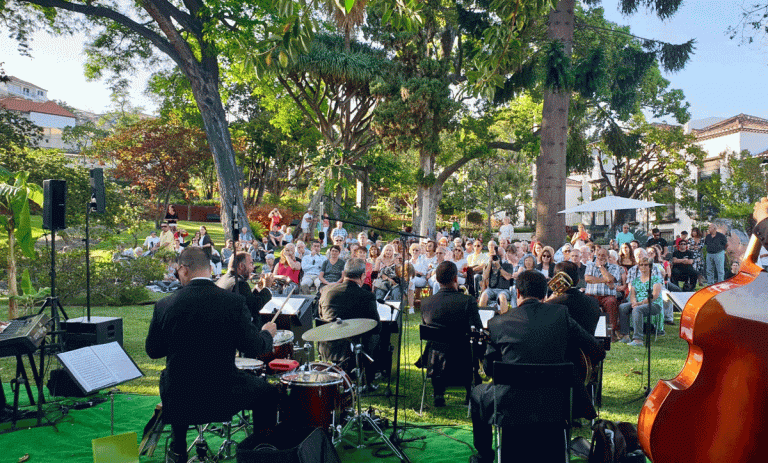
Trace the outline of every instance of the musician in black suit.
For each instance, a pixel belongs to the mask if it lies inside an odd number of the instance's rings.
[[[593,336],[578,325],[569,315],[565,306],[541,302],[547,291],[547,280],[539,271],[526,271],[517,276],[518,307],[491,319],[488,324],[489,336],[484,365],[487,374],[493,375],[493,362],[499,360],[510,363],[552,364],[566,362],[566,353],[570,344],[583,348],[598,358],[604,355]],[[470,457],[470,462],[492,462],[494,458],[491,428],[494,404],[494,391],[501,396],[501,424],[506,427],[505,435],[514,437],[509,441],[519,461],[560,461],[565,453],[561,423],[554,418],[559,416],[554,402],[537,391],[511,391],[508,386],[495,386],[491,384],[481,384],[473,389],[471,404],[474,440],[474,445],[479,453]],[[529,455],[520,455],[529,451]]]
[[[251,315],[252,320],[258,320],[259,312],[264,306],[272,298],[272,294],[268,288],[272,286],[273,280],[273,275],[269,272],[259,283],[256,288],[252,291],[247,281],[254,269],[252,256],[249,253],[240,251],[234,254],[230,259],[227,273],[220,277],[216,282],[216,286],[231,292],[234,292],[245,297],[247,305]]]
[[[341,282],[323,287],[319,302],[319,318],[324,321],[331,322],[337,318],[344,320],[359,318],[369,318],[379,322],[375,328],[360,337],[364,352],[369,355],[373,355],[379,342],[380,318],[378,313],[377,302],[373,293],[362,288],[363,281],[366,269],[365,260],[357,258],[351,258],[344,265],[344,277]],[[318,343],[318,352],[323,361],[339,364],[343,370],[349,371],[355,366],[354,353],[350,346],[350,339],[342,339],[334,341]],[[366,380],[369,386],[373,380],[375,371],[369,361],[366,365]],[[356,336],[352,341],[356,341]]]
[[[601,314],[599,304],[595,298],[588,296],[575,287],[579,284],[578,268],[574,262],[564,261],[555,265],[555,274],[563,272],[571,278],[573,285],[563,294],[547,300],[547,303],[565,305],[568,309],[568,313],[587,333],[594,334]],[[573,417],[591,419],[597,416],[589,393],[581,380],[574,383]],[[566,356],[568,361],[578,366],[580,364],[581,350],[570,345]]]
[[[172,425],[172,441],[166,461],[186,461],[186,433],[189,424],[208,421],[229,413],[233,415],[243,409],[252,409],[255,430],[270,428],[276,421],[277,390],[261,379],[237,369],[235,365],[235,354],[238,349],[251,358],[271,350],[276,327],[274,323],[267,323],[260,330],[251,323],[250,314],[243,297],[217,287],[210,279],[210,264],[204,249],[190,246],[178,258],[178,273],[182,288],[156,303],[145,346],[148,357],[155,359],[166,357],[166,367],[160,375],[160,394],[163,404],[163,419]]]
[[[428,341],[423,354],[416,364],[419,368],[426,362],[428,376],[432,381],[434,397],[434,405],[438,407],[445,406],[444,393],[447,384],[469,384],[472,365],[467,339],[467,334],[472,326],[480,330],[482,326],[475,297],[460,293],[457,278],[458,272],[455,263],[448,261],[442,261],[435,270],[436,281],[440,284],[440,290],[435,294],[423,300],[421,304],[422,320],[424,324],[445,330],[451,339],[455,339],[456,343],[448,344]]]

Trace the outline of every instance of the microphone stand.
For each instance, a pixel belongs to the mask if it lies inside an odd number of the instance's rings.
[[[409,286],[409,276],[407,270],[407,262],[403,254],[402,274],[399,284],[401,301],[400,302],[400,319],[398,325],[398,345],[397,368],[397,374],[395,396],[394,417],[392,423],[393,430],[390,436],[389,440],[399,451],[397,456],[403,461],[410,462],[407,456],[400,447],[402,443],[416,440],[419,438],[411,439],[404,439],[399,435],[398,430],[399,393],[400,379],[400,361],[403,331],[403,314],[406,301],[407,290]],[[397,230],[393,230],[374,226],[367,224],[338,218],[328,217],[328,220],[338,221],[343,223],[376,230],[387,233],[396,233],[402,244],[404,254],[407,253],[407,242],[408,238],[425,238],[422,236]],[[320,215],[324,215],[322,209]]]
[[[644,340],[646,349],[647,363],[647,383],[644,392],[638,397],[627,402],[628,403],[633,403],[639,400],[644,400],[649,396],[652,391],[651,386],[651,345],[652,341],[651,330],[651,316],[653,292],[652,285],[652,276],[654,267],[654,263],[650,263],[649,277],[647,285],[647,293],[648,309],[645,319],[645,323],[647,327],[644,334]]]

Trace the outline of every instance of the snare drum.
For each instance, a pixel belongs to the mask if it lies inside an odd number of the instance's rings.
[[[276,334],[273,339],[273,351],[268,353],[257,356],[257,358],[263,361],[267,364],[272,360],[277,358],[292,359],[293,355],[293,347],[294,335],[292,331],[288,330],[277,330]]]
[[[247,358],[241,357],[235,357],[235,366],[240,370],[242,370],[257,376],[262,376],[265,372],[265,365],[263,361],[256,359]]]
[[[328,429],[336,425],[340,417],[340,399],[343,389],[343,377],[337,373],[321,371],[307,371],[303,372],[287,374],[281,377],[280,422],[299,427],[317,427]]]

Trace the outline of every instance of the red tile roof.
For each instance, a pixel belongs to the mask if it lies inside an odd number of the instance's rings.
[[[76,118],[76,116],[67,110],[52,101],[40,102],[36,102],[14,97],[0,98],[0,106],[1,106],[9,110],[27,113],[34,112],[72,118]]]

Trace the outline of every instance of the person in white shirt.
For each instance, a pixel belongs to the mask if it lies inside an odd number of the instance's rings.
[[[503,219],[503,224],[499,230],[499,239],[505,239],[510,243],[513,238],[514,232],[514,228],[510,222],[510,217],[506,216]]]
[[[321,245],[320,241],[313,241],[312,243],[310,252],[301,259],[301,267],[304,272],[304,274],[300,284],[302,294],[310,294],[310,291],[313,286],[319,289],[322,282],[319,278],[323,262],[327,259],[320,253]]]
[[[447,259],[450,253],[446,248],[441,246],[435,252],[436,261],[433,267],[428,271],[428,277],[429,283],[432,289],[432,293],[435,294],[440,290],[440,285],[436,278],[436,274],[435,270],[440,263]]]
[[[412,269],[411,271],[413,275],[410,281],[408,291],[408,303],[409,307],[413,307],[415,294],[415,288],[422,288],[426,287],[428,283],[427,281],[428,263],[424,260],[420,258],[421,251],[419,246],[417,243],[413,243],[409,249],[411,257],[407,265]]]
[[[301,239],[305,241],[310,241],[312,237],[312,228],[314,218],[312,210],[308,210],[303,216],[300,225],[302,233]]]
[[[157,232],[154,230],[152,230],[145,240],[143,244],[143,248],[148,250],[150,253],[154,252],[158,249],[160,240],[161,239],[157,236]]]

